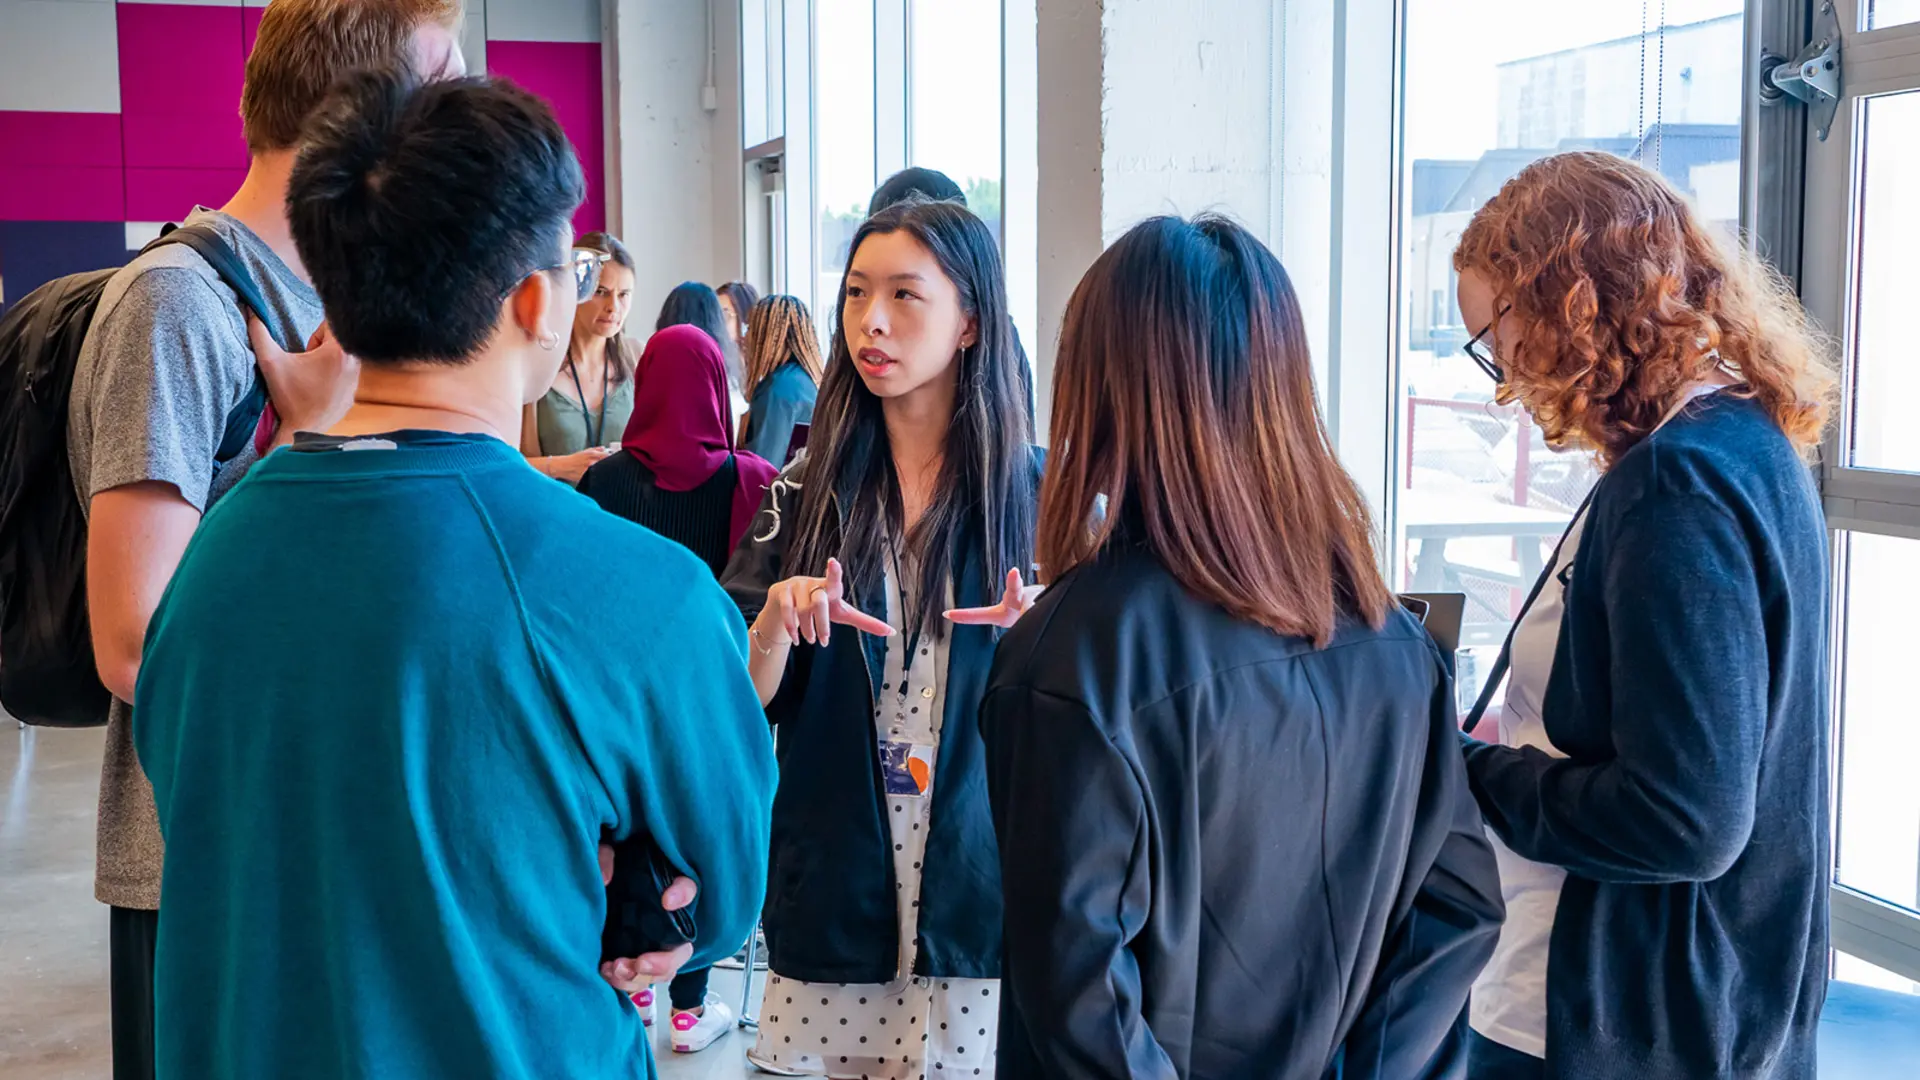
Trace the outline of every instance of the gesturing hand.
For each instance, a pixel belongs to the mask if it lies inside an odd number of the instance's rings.
[[[360,368],[360,360],[345,352],[324,323],[311,335],[306,352],[291,354],[281,349],[258,318],[249,311],[247,332],[282,432],[306,431],[323,432],[337,424],[352,406]]]
[[[1005,628],[1012,627],[1044,591],[1043,585],[1024,586],[1020,572],[1016,569],[1008,572],[1005,591],[1001,603],[988,607],[948,610],[944,616],[951,622],[961,625],[987,625]]]
[[[881,620],[858,610],[845,601],[844,571],[837,559],[828,559],[826,577],[794,577],[774,584],[768,591],[768,604],[760,618],[775,621],[783,628],[787,642],[800,640],[824,646],[829,643],[832,624],[839,623],[876,636],[890,637],[897,631]]]
[[[692,957],[692,943],[684,943],[673,950],[649,953],[633,958],[622,958],[602,963],[599,969],[603,979],[616,989],[632,993],[659,982],[671,980]],[[662,896],[662,908],[669,912],[683,909],[692,903],[697,895],[697,885],[690,879],[683,876],[676,878]],[[604,885],[611,882],[615,853],[610,845],[603,843],[599,847],[599,863]]]

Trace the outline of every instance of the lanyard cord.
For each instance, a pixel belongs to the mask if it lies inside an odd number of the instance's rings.
[[[567,361],[568,370],[576,389],[577,400],[588,435],[587,448],[600,446],[604,435],[605,411],[610,388],[610,373],[603,352],[602,369],[602,399],[599,405],[597,425],[594,416],[585,403],[583,386],[579,377],[574,356],[570,350]]]

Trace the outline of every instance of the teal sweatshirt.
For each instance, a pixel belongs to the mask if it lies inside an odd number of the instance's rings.
[[[704,564],[685,550],[537,474],[512,447],[485,437],[411,432],[354,441],[312,440],[266,458],[206,516],[151,623],[135,702],[134,733],[166,843],[155,991],[158,1076],[198,1080],[319,1077],[652,1077],[653,1066],[637,1010],[598,975],[605,902],[597,843],[645,832],[698,883],[696,965],[723,958],[747,939],[763,900],[774,767],[768,729],[747,672],[745,625]]]

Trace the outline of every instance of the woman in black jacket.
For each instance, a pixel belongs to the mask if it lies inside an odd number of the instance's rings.
[[[1147,220],[1110,247],[1080,284],[1066,314],[1055,373],[1052,466],[1043,497],[1037,558],[1054,583],[1000,645],[982,714],[1007,910],[1000,1078],[1412,1078],[1457,1076],[1464,1059],[1463,1007],[1502,918],[1493,860],[1461,766],[1448,676],[1431,638],[1394,600],[1378,573],[1365,499],[1335,459],[1318,413],[1300,307],[1280,263],[1245,230],[1221,218]]]
[[[765,927],[771,972],[753,1062],[771,1071],[856,1078],[992,1074],[1001,948],[999,881],[976,716],[994,646],[995,628],[968,622],[1009,622],[1029,601],[1019,575],[1031,568],[1037,458],[1029,443],[999,257],[990,231],[963,206],[915,200],[882,211],[855,232],[841,291],[838,321],[807,451],[777,479],[748,539],[728,569],[725,584],[752,623],[750,668],[777,731],[781,777],[775,803]]]
[[[1587,447],[1605,470],[1515,628],[1498,745],[1468,741],[1467,765],[1474,792],[1494,833],[1510,919],[1473,999],[1474,1076],[1486,1080],[1605,1076],[1811,1080],[1828,960],[1827,534],[1804,454],[1817,446],[1829,410],[1830,367],[1790,292],[1756,259],[1726,247],[1658,174],[1610,154],[1576,153],[1546,158],[1521,172],[1472,220],[1455,255],[1461,310],[1478,333],[1467,349],[1498,385],[1497,401],[1525,406],[1552,444]]]

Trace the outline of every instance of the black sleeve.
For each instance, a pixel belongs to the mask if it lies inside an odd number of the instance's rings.
[[[1492,827],[1517,854],[1598,881],[1637,885],[1712,880],[1724,874],[1746,848],[1753,826],[1762,747],[1767,733],[1771,663],[1752,550],[1736,521],[1722,505],[1697,495],[1656,495],[1637,503],[1605,537],[1604,591],[1611,666],[1608,676],[1613,755],[1605,760],[1577,762],[1528,749],[1467,743],[1467,762],[1473,790]]]
[[[1478,807],[1469,790],[1459,744],[1450,680],[1441,675],[1440,658],[1435,652],[1436,681],[1416,835],[1437,836],[1438,845],[1416,855],[1425,872],[1407,914],[1383,945],[1380,963],[1369,986],[1368,997],[1345,1042],[1346,1076],[1357,1080],[1416,1080],[1463,1075],[1466,1059],[1466,1009],[1471,986],[1492,954],[1505,915],[1497,866]]]
[[[989,793],[1001,857],[1005,915],[1004,987],[1048,1076],[1064,1078],[1175,1078],[1176,1070],[1144,1021],[1141,974],[1129,944],[1144,928],[1150,905],[1145,801],[1135,771],[1081,704],[1024,688],[996,690],[982,705],[981,720],[989,761]]]
[[[764,608],[768,589],[785,577],[783,570],[787,542],[798,523],[801,490],[797,480],[804,459],[804,454],[775,477],[745,535],[731,557],[721,577],[722,585],[750,624]]]

